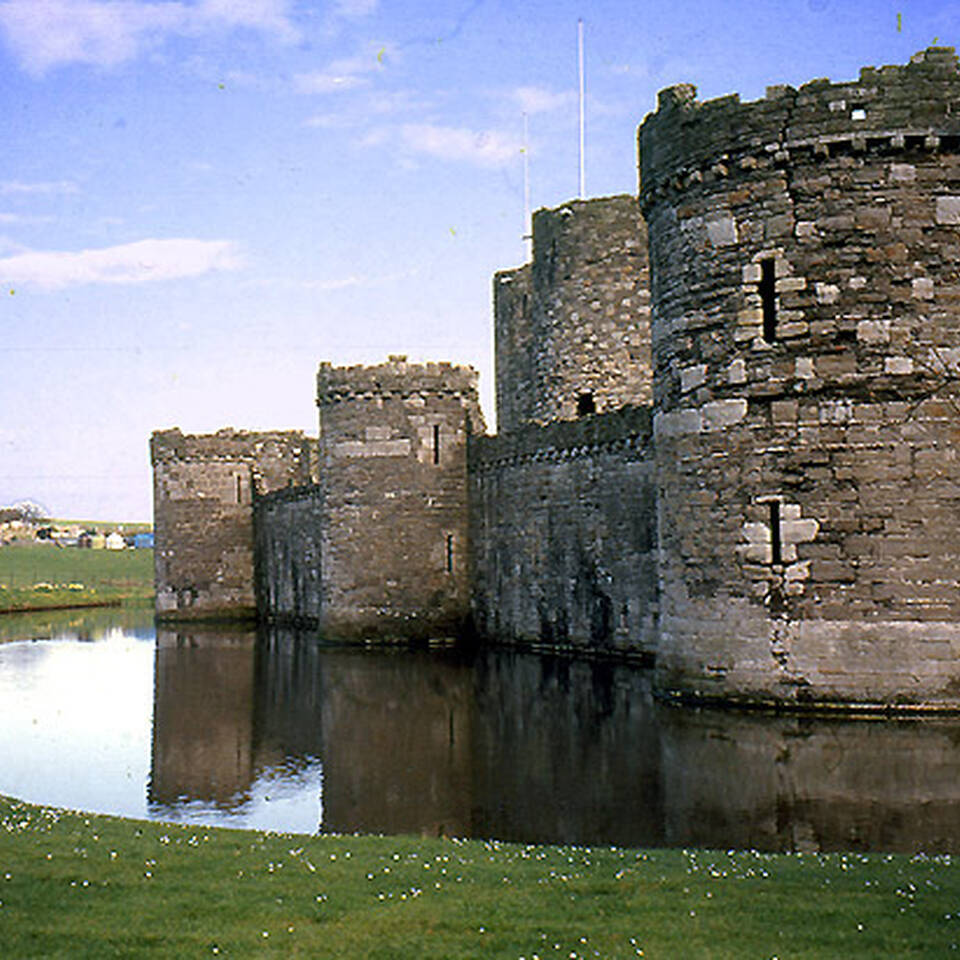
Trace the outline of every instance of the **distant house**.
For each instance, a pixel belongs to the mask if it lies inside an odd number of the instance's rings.
[[[104,548],[110,550],[122,550],[126,548],[126,541],[121,533],[114,531],[105,537],[104,544]]]
[[[135,534],[131,539],[132,541],[131,546],[137,549],[147,548],[152,549],[154,546],[154,533],[150,531]]]
[[[104,549],[106,540],[105,536],[101,533],[94,531],[86,531],[81,537],[81,546],[93,549]]]

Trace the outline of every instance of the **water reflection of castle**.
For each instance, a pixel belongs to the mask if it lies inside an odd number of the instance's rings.
[[[624,667],[513,654],[448,655],[323,649],[288,632],[273,632],[256,641],[252,632],[229,635],[190,630],[158,633],[151,802],[171,811],[186,798],[228,807],[242,801],[258,776],[296,757],[322,759],[322,822],[312,825],[322,830],[491,836],[507,840],[806,849],[960,850],[960,760],[953,746],[960,734],[960,721],[874,724],[675,710],[650,700],[647,674]]]

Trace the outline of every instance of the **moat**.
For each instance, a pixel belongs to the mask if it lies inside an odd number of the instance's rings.
[[[679,709],[653,699],[648,670],[512,652],[338,648],[286,631],[157,630],[147,609],[4,617],[0,628],[0,792],[31,801],[137,817],[296,832],[440,834],[531,842],[809,850],[960,851],[960,719],[897,721],[830,720]]]

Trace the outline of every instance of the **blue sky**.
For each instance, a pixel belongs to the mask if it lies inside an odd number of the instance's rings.
[[[491,273],[523,262],[523,115],[528,115],[531,207],[556,206],[577,193],[577,19],[584,18],[588,196],[635,191],[635,130],[663,86],[692,81],[703,98],[739,91],[744,100],[762,96],[767,84],[855,78],[861,65],[906,62],[919,48],[957,42],[960,6],[952,4],[801,0],[765,2],[446,0],[0,0],[0,104],[6,125],[0,175],[0,504],[31,497],[59,516],[133,521],[152,515],[148,441],[151,430],[177,426],[190,433],[226,427],[316,430],[313,383],[317,362],[378,362],[390,353],[471,363],[480,370],[484,405],[492,415]]]

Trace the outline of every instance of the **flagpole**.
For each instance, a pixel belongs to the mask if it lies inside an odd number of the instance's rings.
[[[529,164],[528,115],[524,111],[523,116],[523,190],[524,196],[523,229],[523,238],[525,246],[526,260],[532,259],[532,231],[530,201]]]
[[[584,91],[585,87],[584,72],[583,18],[578,20],[578,63],[579,85],[579,199],[586,199],[585,178],[585,122]]]

